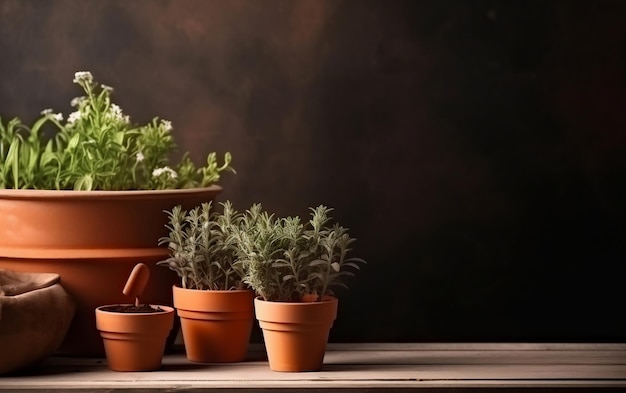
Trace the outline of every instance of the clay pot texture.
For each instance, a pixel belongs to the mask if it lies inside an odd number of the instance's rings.
[[[68,356],[104,356],[104,347],[95,325],[94,308],[104,304],[126,303],[130,300],[121,293],[125,282],[134,265],[141,262],[150,267],[150,281],[142,296],[142,302],[155,304],[172,305],[172,287],[179,279],[174,271],[156,266],[156,262],[168,257],[167,247],[158,247],[159,238],[167,235],[167,216],[164,212],[179,204],[186,210],[216,198],[223,188],[215,185],[206,188],[171,190],[123,191],[0,190],[0,268],[26,272],[52,272],[60,275],[63,286],[76,302],[76,315],[57,353]],[[177,332],[173,331],[169,340],[173,344]]]
[[[58,348],[66,334],[75,311],[74,302],[65,290],[59,283],[59,275],[42,273],[26,273],[0,269],[0,374],[10,373],[34,366],[50,355]]]
[[[186,289],[178,286],[173,286],[173,297],[174,305],[180,318],[182,337],[187,358],[192,361],[206,363],[229,363],[242,361],[246,357],[254,319],[254,292],[250,290],[206,290]]]
[[[139,312],[134,313],[128,312],[118,312],[104,311],[105,305],[95,309],[96,325],[104,344],[105,352],[109,368],[114,371],[153,371],[161,368],[167,338],[173,327],[175,314],[172,307],[160,305],[151,305],[160,308],[164,311],[151,313]]]
[[[289,372],[320,371],[322,367],[330,330],[336,318],[338,302],[336,298],[320,302],[302,302],[298,303],[265,301],[257,297],[255,301],[255,313],[262,331],[270,368],[272,371]]]

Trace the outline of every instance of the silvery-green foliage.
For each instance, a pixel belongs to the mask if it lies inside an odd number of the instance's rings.
[[[244,283],[254,289],[257,294],[267,300],[290,299],[297,296],[298,291],[294,287],[298,285],[283,280],[284,276],[291,273],[286,267],[274,266],[274,262],[284,258],[286,250],[295,246],[302,229],[298,218],[277,218],[272,214],[262,210],[261,204],[255,204],[245,212],[236,233],[239,257],[244,267],[245,274],[243,278]]]
[[[165,266],[176,272],[181,279],[181,287],[190,289],[211,290],[225,290],[242,288],[243,267],[237,258],[236,242],[233,232],[239,225],[242,215],[235,210],[230,202],[222,203],[223,210],[222,214],[212,208],[212,202],[207,202],[188,211],[182,210],[181,206],[176,206],[170,211],[165,211],[169,219],[168,229],[169,235],[159,240],[159,245],[168,245],[171,257],[156,264]]]
[[[223,165],[218,165],[216,153],[210,153],[204,166],[197,168],[186,152],[178,164],[169,163],[169,159],[176,147],[171,133],[173,129],[171,122],[156,117],[146,125],[133,124],[129,116],[111,100],[112,88],[98,83],[88,71],[76,72],[73,82],[81,87],[84,95],[73,99],[71,104],[74,109],[65,120],[62,114],[48,109],[41,112],[41,117],[30,127],[15,118],[4,124],[0,121],[0,188],[100,190],[163,189],[201,187],[217,182],[223,170],[234,171],[230,166],[231,155],[226,152]],[[53,130],[53,136],[45,136]]]
[[[311,220],[304,225],[298,216],[281,218],[262,210],[261,204],[256,204],[245,212],[236,233],[239,255],[245,271],[243,281],[256,291],[263,299],[271,301],[300,301],[305,295],[314,296],[319,302],[325,295],[332,295],[332,287],[340,286],[345,287],[344,277],[353,275],[365,261],[361,258],[349,257],[350,247],[355,240],[349,236],[348,230],[336,223],[330,226],[331,218],[329,214],[332,209],[322,205],[311,209]]]

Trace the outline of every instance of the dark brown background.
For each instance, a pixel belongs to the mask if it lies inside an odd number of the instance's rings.
[[[72,81],[75,70],[89,70],[101,82],[116,88],[115,99],[137,123],[158,116],[173,121],[180,150],[190,150],[198,161],[207,151],[232,152],[238,174],[223,177],[223,197],[244,210],[255,201],[280,214],[307,214],[307,208],[322,203],[336,208],[335,215],[358,238],[354,253],[370,262],[341,294],[340,315],[331,334],[332,341],[626,341],[625,237],[626,1],[307,0],[169,1],[0,0],[0,115],[4,120],[17,115],[28,121],[48,106],[68,114],[70,99],[79,93]]]

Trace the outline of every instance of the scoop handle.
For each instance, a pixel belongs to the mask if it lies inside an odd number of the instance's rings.
[[[138,301],[138,299],[143,293],[148,281],[150,273],[148,266],[142,263],[137,263],[133,269],[130,274],[123,290],[123,294],[128,296],[135,297]]]

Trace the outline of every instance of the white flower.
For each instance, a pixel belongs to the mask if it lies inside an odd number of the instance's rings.
[[[70,113],[67,120],[69,124],[73,124],[77,122],[81,117],[81,113],[80,111],[76,111],[71,113]]]
[[[163,120],[162,118],[161,123],[161,125],[165,131],[170,132],[168,131],[172,131],[173,127],[172,126],[172,122],[167,120]]]
[[[136,155],[136,161],[138,162],[142,162],[145,158],[143,154],[141,153],[143,152],[138,152]],[[154,176],[154,171],[153,174]]]
[[[55,112],[51,109],[45,109],[41,111],[41,115],[53,117],[52,118],[59,122],[63,121],[63,117],[62,113],[53,113]]]
[[[157,168],[153,170],[152,175],[154,177],[158,177],[164,174],[166,174],[172,179],[176,179],[177,177],[177,173],[173,170],[167,166],[161,168]]]
[[[110,109],[110,113],[114,116],[118,118],[123,117],[122,110],[117,104],[111,104]]]
[[[127,123],[131,122],[129,116],[125,116],[122,111],[122,110],[119,106],[115,104],[111,104],[111,105],[107,114],[107,117],[115,121],[126,123]]]
[[[83,96],[79,97],[76,97],[71,100],[70,105],[73,107],[78,107],[81,103],[87,99],[87,97]]]
[[[113,88],[110,86],[103,84],[101,84],[102,91],[103,90],[109,92],[113,92]]]
[[[90,71],[79,71],[75,73],[75,76],[73,82],[79,84],[86,82],[87,84],[91,84],[93,81],[93,77]]]

